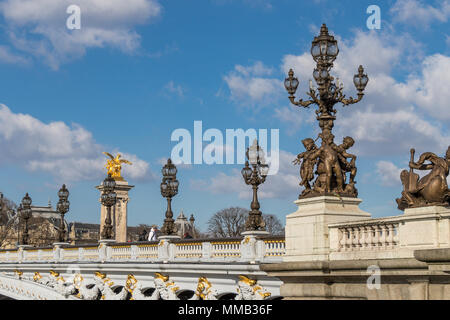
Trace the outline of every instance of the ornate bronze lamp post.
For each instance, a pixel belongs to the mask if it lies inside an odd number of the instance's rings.
[[[318,107],[316,114],[322,132],[318,135],[322,141],[321,148],[316,147],[314,139],[308,138],[302,141],[306,150],[293,161],[299,165],[303,159],[301,171],[302,183],[305,189],[299,198],[329,194],[356,197],[357,193],[353,180],[356,173],[356,168],[355,164],[356,156],[347,153],[346,150],[352,146],[355,141],[350,137],[344,138],[344,143],[338,146],[333,142],[334,136],[332,132],[336,111],[334,105],[340,102],[345,106],[359,102],[364,96],[364,91],[369,79],[361,65],[358,69],[358,73],[354,75],[353,81],[357,91],[357,100],[351,97],[347,98],[343,93],[343,85],[338,78],[334,79],[330,74],[333,63],[339,52],[337,41],[328,32],[327,26],[323,24],[320,30],[320,34],[312,40],[311,54],[317,65],[312,74],[318,87],[314,87],[311,80],[307,94],[311,99],[304,101],[300,99],[295,102],[295,94],[300,81],[294,75],[294,71],[290,69],[284,83],[286,89],[289,94],[289,99],[293,105],[306,108],[315,103]],[[318,176],[311,189],[310,182],[314,177],[314,167],[317,163]],[[345,180],[347,172],[350,172],[350,181],[345,184]],[[347,162],[346,158],[352,158],[352,162]]]
[[[260,206],[257,195],[258,187],[260,184],[264,183],[270,167],[265,163],[263,150],[262,149],[255,140],[253,145],[248,148],[246,154],[249,161],[246,162],[244,167],[241,172],[245,182],[247,185],[251,185],[253,190],[253,198],[251,204],[251,210],[245,224],[246,231],[265,231],[265,223],[262,217],[262,214],[260,210]],[[250,162],[251,167],[249,166],[249,162]]]
[[[32,211],[31,206],[32,200],[29,196],[27,192],[26,194],[22,200],[21,204],[21,208],[17,209],[25,223],[21,241],[22,246],[23,245],[28,245],[29,243],[28,225],[28,221],[31,217],[32,215]]]
[[[66,235],[64,220],[64,215],[68,212],[70,203],[68,200],[69,192],[64,183],[62,187],[58,192],[59,200],[57,204],[57,210],[60,214],[61,216],[60,221],[59,238],[59,242],[64,242],[66,239],[65,233]]]
[[[107,174],[109,175],[104,179],[103,184],[103,191],[101,197],[101,203],[107,208],[107,212],[105,220],[105,224],[101,234],[101,238],[107,240],[113,239],[113,234],[112,229],[113,229],[111,217],[111,207],[115,205],[117,200],[117,195],[115,191],[114,191],[116,184],[115,180],[111,176],[111,174]]]
[[[173,196],[177,195],[179,183],[176,177],[177,170],[176,167],[169,158],[167,162],[162,169],[163,178],[160,187],[161,191],[161,195],[167,199],[167,209],[165,215],[164,223],[161,230],[164,235],[176,235],[177,231],[177,228],[174,223],[173,214],[171,207],[171,201]]]

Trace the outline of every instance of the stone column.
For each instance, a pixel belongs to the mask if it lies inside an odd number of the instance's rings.
[[[287,261],[328,260],[330,252],[330,242],[328,225],[334,223],[346,222],[370,219],[371,215],[357,207],[363,200],[356,198],[325,196],[320,196],[293,201],[298,207],[297,211],[286,216],[286,254],[282,260]],[[336,237],[335,241],[339,241]]]
[[[128,183],[125,179],[115,179],[116,184],[115,191],[117,195],[117,201],[115,206],[111,208],[111,219],[112,221],[115,240],[117,242],[127,242],[127,206],[129,199],[128,193],[134,186],[128,184]],[[100,235],[102,231],[105,221],[107,210],[105,206],[101,205],[100,230]],[[102,184],[96,187],[101,193],[103,189]]]

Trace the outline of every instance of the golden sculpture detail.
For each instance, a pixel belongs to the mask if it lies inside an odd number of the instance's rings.
[[[197,288],[195,294],[202,300],[206,300],[208,295],[211,291],[212,284],[209,281],[206,277],[200,277],[198,280]]]
[[[42,274],[41,276],[39,272],[35,272],[34,277],[33,275],[33,280],[36,282],[40,280],[41,278],[42,280]]]
[[[253,286],[255,285],[257,281],[249,278],[243,275],[240,275],[238,276],[240,280],[241,281],[249,285],[249,286]]]
[[[113,155],[107,152],[102,153],[111,158],[110,160],[107,160],[107,164],[105,166],[107,169],[107,174],[111,174],[112,177],[116,180],[124,180],[121,176],[122,163],[125,163],[131,165],[133,164],[129,161],[125,159],[120,159],[122,154],[118,153],[115,157]]]

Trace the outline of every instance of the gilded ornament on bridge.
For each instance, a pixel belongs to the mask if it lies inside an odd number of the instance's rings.
[[[199,277],[197,287],[194,296],[189,300],[217,300],[217,297],[218,293],[214,288],[213,290],[212,285],[209,280],[205,277]]]
[[[155,279],[160,279],[164,282],[168,281],[169,277],[170,276],[165,276],[160,273],[156,272],[155,275]]]
[[[34,277],[33,275],[33,279],[36,283],[37,282],[42,279],[42,277],[39,272],[35,272]]]
[[[411,148],[410,153],[409,171],[404,169],[400,174],[400,178],[403,186],[402,197],[396,199],[399,209],[403,210],[407,208],[419,207],[436,205],[443,206],[450,206],[450,190],[448,189],[447,178],[449,174],[450,160],[450,146],[449,146],[444,157],[440,157],[431,152],[426,152],[421,155],[416,163],[414,159],[415,150]],[[414,172],[414,169],[419,170],[432,170],[420,179],[418,174]]]
[[[238,294],[235,298],[235,300],[263,300],[267,299],[271,297],[271,293],[258,284],[257,286],[257,280],[251,279],[243,275],[239,276],[240,281],[238,281]]]
[[[125,163],[131,165],[133,164],[129,161],[125,159],[120,159],[122,154],[118,153],[115,157],[113,155],[107,152],[103,152],[103,155],[104,154],[110,158],[105,166],[107,169],[107,174],[111,174],[111,178],[112,177],[116,180],[123,180],[122,176],[121,175],[122,163]]]

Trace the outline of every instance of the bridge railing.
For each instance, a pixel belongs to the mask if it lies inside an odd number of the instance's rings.
[[[374,259],[414,258],[414,250],[432,248],[441,248],[450,247],[450,212],[448,208],[440,207],[426,207],[420,208],[406,209],[404,214],[396,216],[328,224],[330,255],[330,260]]]
[[[184,261],[195,261],[208,262],[223,261],[248,262],[252,263],[259,262],[280,262],[285,252],[285,241],[283,236],[266,236],[259,238],[241,237],[237,238],[211,239],[167,240],[148,242],[120,243],[105,243],[74,246],[57,244],[53,247],[37,248],[22,247],[11,250],[0,250],[0,263],[17,262],[23,263],[42,262],[69,262],[73,261],[90,262],[143,261],[167,262]]]

